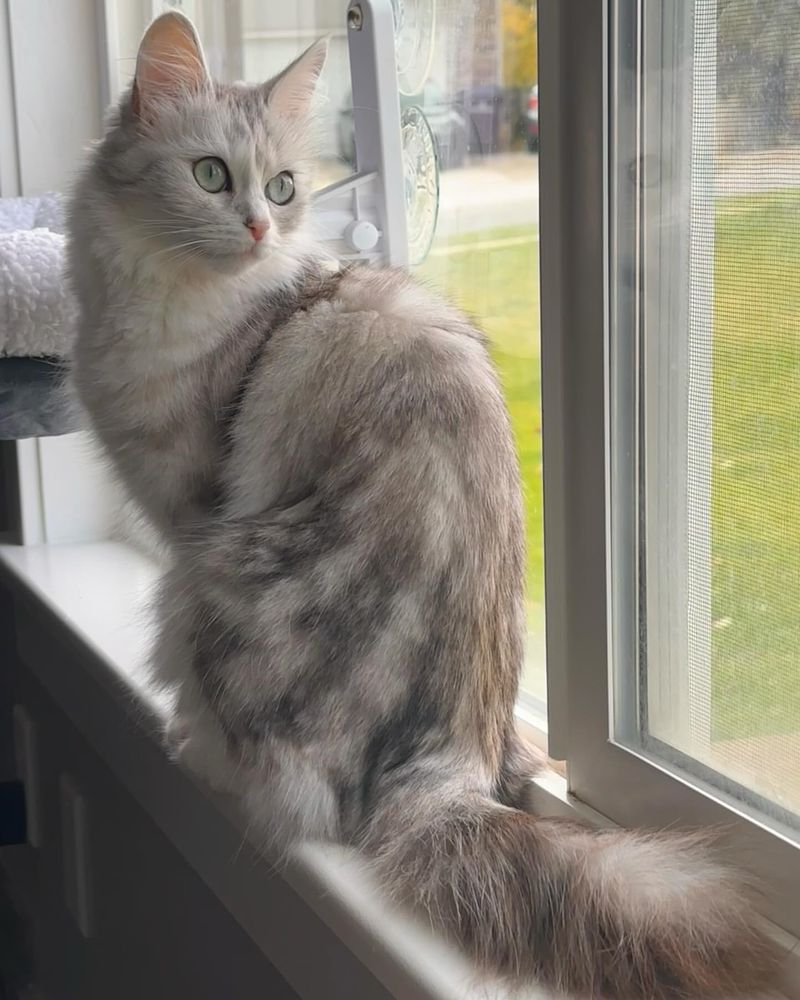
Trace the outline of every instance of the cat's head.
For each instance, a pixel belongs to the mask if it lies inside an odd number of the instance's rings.
[[[123,227],[122,242],[128,242],[132,251],[164,268],[192,265],[223,273],[237,273],[266,260],[286,261],[301,254],[309,241],[304,228],[310,200],[310,173],[314,151],[310,114],[314,90],[326,56],[326,40],[317,42],[277,77],[260,86],[216,84],[210,79],[198,37],[189,20],[173,11],[152,22],[141,43],[132,90],[122,99],[118,121],[100,148],[96,163],[108,202],[114,206],[114,226]]]

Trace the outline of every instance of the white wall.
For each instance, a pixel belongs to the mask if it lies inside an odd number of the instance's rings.
[[[322,136],[321,152],[325,157],[337,156],[336,122],[339,109],[349,100],[350,82],[345,21],[348,0],[299,0],[295,2],[279,3],[274,0],[184,0],[178,5],[196,22],[212,72],[222,80],[244,79],[249,82],[262,82],[274,76],[317,38],[326,34],[331,38],[329,58],[321,82],[321,92],[327,101],[321,119]],[[123,88],[128,85],[132,76],[138,42],[153,10],[174,5],[166,0],[117,0],[116,4],[117,24],[117,51],[115,59],[118,87]]]
[[[336,135],[336,126],[339,110],[350,103],[350,79],[345,19],[349,0],[300,0],[294,3],[276,3],[272,0],[241,0],[244,54],[244,77],[249,81],[267,80],[290,62],[318,37],[327,34],[330,38],[329,56],[320,84],[320,91],[325,100],[320,121],[322,131],[321,154],[333,158],[339,153]]]
[[[87,142],[99,136],[102,122],[102,67],[97,0],[1,0],[0,13],[3,21],[0,34],[0,193],[5,196],[16,194],[32,195],[69,185]]]

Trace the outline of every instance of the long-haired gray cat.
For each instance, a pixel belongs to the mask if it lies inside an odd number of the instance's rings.
[[[354,844],[370,858],[393,896],[426,911],[434,925],[493,971],[584,995],[635,998],[718,996],[749,990],[768,980],[774,956],[733,879],[692,839],[605,832],[526,814],[516,807],[534,765],[515,734],[513,708],[523,651],[523,527],[519,471],[503,399],[479,330],[399,271],[364,269],[326,271],[307,229],[313,128],[309,108],[326,49],[320,42],[264,86],[212,84],[193,27],[177,14],[154,21],[142,42],[134,82],[90,156],[71,207],[71,275],[83,312],[74,370],[78,391],[114,469],[169,544],[173,560],[163,582],[155,669],[161,680],[179,687],[177,716],[167,736],[176,753],[210,780],[239,794],[252,819],[276,849],[302,837]]]

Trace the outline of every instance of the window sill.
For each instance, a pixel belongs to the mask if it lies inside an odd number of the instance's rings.
[[[213,793],[163,756],[157,734],[168,707],[146,684],[146,599],[159,573],[155,563],[128,546],[111,541],[76,545],[0,546],[0,574],[27,612],[17,638],[21,659],[115,774],[294,989],[304,998],[330,998],[332,968],[347,981],[355,965],[365,968],[375,985],[366,995],[428,1000],[462,1000],[471,995],[499,999],[506,994],[500,987],[478,983],[475,969],[458,953],[405,916],[392,911],[352,851],[330,846],[306,845],[296,851],[287,867],[277,875],[260,859],[233,800]],[[324,925],[325,962],[309,961],[309,922],[316,916]],[[275,911],[281,911],[280,928],[275,927]],[[526,995],[543,998],[547,994],[533,990]]]
[[[365,969],[376,985],[373,995],[421,1000],[462,1000],[471,995],[498,999],[506,994],[501,988],[478,982],[475,972],[462,956],[407,918],[391,910],[351,850],[310,844],[296,851],[287,868],[277,875],[261,860],[232,799],[216,795],[165,759],[156,735],[168,706],[146,684],[145,662],[149,638],[145,622],[146,601],[159,572],[155,564],[130,547],[113,541],[87,544],[48,546],[0,546],[0,571],[19,601],[33,613],[37,628],[22,628],[17,637],[21,658],[99,754],[283,976],[304,997],[330,997],[331,968],[341,968],[343,977],[357,965]],[[601,826],[608,821],[570,796],[563,776],[547,771],[531,783],[529,806],[539,814],[583,817]],[[327,961],[317,968],[309,959],[308,919],[322,921]],[[800,943],[775,930],[790,955],[790,997],[800,999]],[[64,668],[64,650],[72,651],[69,673]],[[545,991],[531,990],[527,996],[545,998]],[[275,910],[282,912],[278,930],[275,925]],[[53,634],[60,640],[54,657]]]

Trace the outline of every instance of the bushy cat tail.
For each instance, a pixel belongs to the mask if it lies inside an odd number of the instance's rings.
[[[759,926],[746,891],[735,876],[713,859],[702,837],[657,835],[591,830],[571,821],[538,818],[476,795],[448,802],[446,796],[417,794],[386,802],[372,829],[383,833],[371,844],[381,878],[395,896],[426,911],[435,927],[465,948],[481,966],[519,983],[536,979],[558,991],[580,996],[646,1000],[735,996],[764,989],[775,979],[779,965],[777,949]]]

